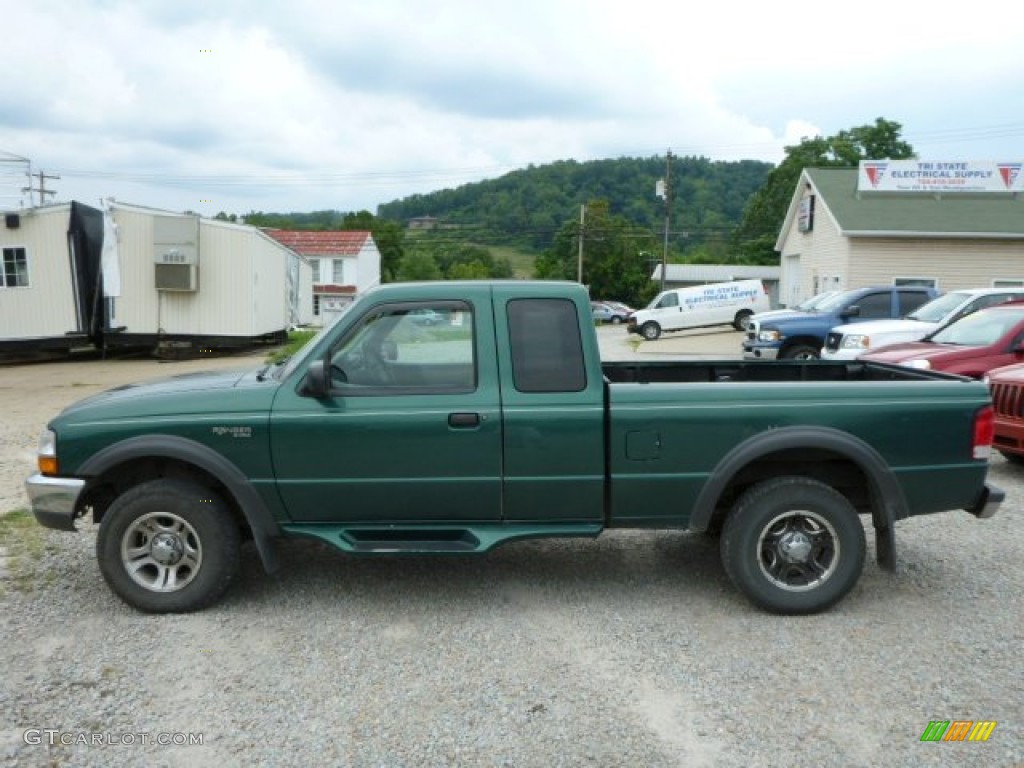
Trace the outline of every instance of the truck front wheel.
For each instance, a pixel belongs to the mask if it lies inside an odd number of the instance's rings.
[[[148,482],[130,489],[114,501],[102,519],[96,545],[100,570],[109,587],[127,603],[144,612],[157,613],[188,612],[206,607],[222,595],[237,572],[239,564],[240,532],[225,502],[210,490],[195,483],[179,480],[161,479]]]
[[[820,358],[820,350],[809,345],[802,344],[798,344],[787,348],[781,353],[780,359],[805,360],[814,360]]]
[[[653,321],[649,321],[641,326],[640,331],[642,336],[647,340],[655,340],[659,338],[661,334],[661,329],[659,325]]]
[[[864,530],[855,508],[842,494],[820,481],[798,476],[787,476],[764,481],[752,487],[741,496],[726,518],[720,546],[724,568],[734,583],[752,602],[773,613],[794,615],[820,612],[834,605],[854,587],[862,571],[866,548]]]

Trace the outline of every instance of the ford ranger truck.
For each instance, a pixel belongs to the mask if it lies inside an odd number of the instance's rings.
[[[705,361],[601,362],[587,291],[579,285],[557,282],[497,281],[391,284],[369,291],[287,362],[248,371],[185,375],[112,389],[72,405],[51,420],[40,439],[38,472],[26,481],[32,508],[40,524],[70,531],[83,516],[98,524],[96,549],[100,572],[110,588],[126,602],[145,612],[184,612],[206,607],[223,594],[239,570],[239,548],[251,540],[269,573],[280,568],[275,544],[284,537],[311,537],[352,555],[478,555],[517,540],[547,537],[596,537],[610,529],[677,529],[717,533],[724,570],[753,604],[780,614],[808,614],[829,608],[855,587],[865,559],[865,523],[874,530],[878,563],[891,570],[895,564],[895,526],[906,517],[961,509],[983,519],[995,513],[1004,493],[985,482],[992,439],[992,407],[983,382],[877,363]],[[436,323],[418,322],[428,311]]]

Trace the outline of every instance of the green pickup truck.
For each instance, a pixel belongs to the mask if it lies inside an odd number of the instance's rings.
[[[601,363],[587,292],[575,283],[495,281],[385,285],[367,293],[288,362],[248,372],[187,375],[117,388],[72,405],[51,421],[41,437],[38,472],[26,481],[34,513],[42,525],[70,531],[84,514],[99,524],[96,553],[104,579],[123,600],[145,612],[178,612],[202,609],[222,595],[238,570],[240,545],[251,538],[268,572],[277,570],[276,538],[310,536],[353,555],[484,553],[503,543],[537,537],[595,537],[610,528],[687,529],[719,535],[725,571],[750,600],[770,612],[802,615],[827,609],[849,592],[859,578],[866,552],[864,519],[871,519],[880,566],[895,567],[894,524],[907,516],[962,509],[982,519],[994,514],[1005,494],[985,482],[994,424],[988,391],[982,382],[875,363],[804,361],[685,361]]]

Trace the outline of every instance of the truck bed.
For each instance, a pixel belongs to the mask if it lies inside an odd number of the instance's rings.
[[[605,378],[612,383],[754,382],[816,382],[839,381],[843,382],[948,380],[962,378],[936,372],[865,361],[796,361],[679,360],[675,361],[640,362],[625,361],[603,362],[602,367]]]

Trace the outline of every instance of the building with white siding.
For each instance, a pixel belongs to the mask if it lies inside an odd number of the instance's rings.
[[[1020,181],[1007,182],[1004,191],[874,191],[858,183],[859,169],[833,168],[810,168],[803,171],[775,246],[781,255],[780,303],[791,306],[821,291],[881,285],[916,284],[932,286],[941,290],[1024,285],[1024,196],[1017,189]]]
[[[307,231],[268,229],[265,233],[311,262],[313,275],[312,310],[316,324],[326,324],[359,295],[379,284],[381,279],[381,255],[371,233],[367,231]]]
[[[40,350],[66,350],[79,346],[149,348],[164,354],[194,354],[209,350],[283,341],[289,328],[312,322],[312,268],[304,259],[257,228],[223,221],[113,202],[104,211],[77,203],[28,209],[4,215],[0,238],[5,276],[0,288],[0,349],[17,358]]]

